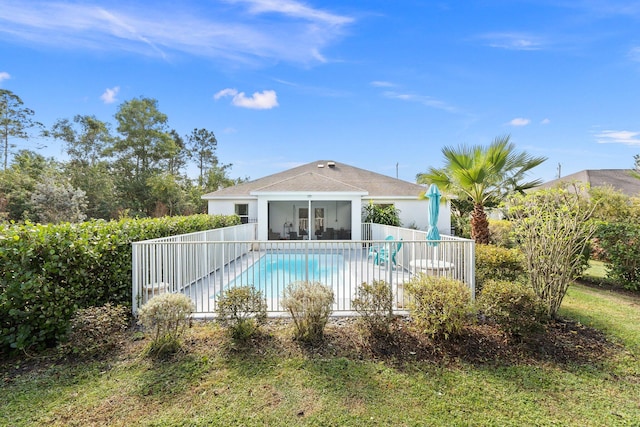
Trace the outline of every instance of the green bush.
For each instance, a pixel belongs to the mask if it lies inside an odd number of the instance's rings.
[[[475,257],[476,287],[476,293],[481,292],[485,282],[489,280],[522,281],[526,281],[526,273],[523,256],[519,249],[513,248],[512,249],[490,245],[476,244]]]
[[[520,283],[500,280],[489,280],[485,284],[477,301],[478,307],[486,316],[494,321],[511,337],[520,338],[530,333],[541,330],[546,314],[545,307],[530,287]]]
[[[401,226],[400,216],[399,218],[400,211],[393,205],[381,205],[375,204],[370,200],[368,205],[363,206],[362,211],[363,223],[373,223],[394,226]]]
[[[389,335],[392,322],[394,317],[392,313],[393,307],[393,295],[391,287],[388,283],[383,280],[375,280],[371,283],[363,283],[358,287],[356,298],[352,301],[352,305],[355,311],[360,315],[359,320],[366,328],[371,335],[375,337],[385,337]]]
[[[507,220],[489,220],[490,243],[496,246],[507,248],[514,248],[517,244],[513,236],[512,228],[513,226],[511,221]]]
[[[129,310],[125,307],[121,305],[113,305],[108,303],[99,307],[90,307],[78,310],[71,320],[69,328],[68,340],[64,347],[69,349],[73,353],[85,356],[90,355],[107,352],[113,349],[116,345],[123,332],[127,327],[129,322]]]
[[[472,312],[471,295],[467,286],[461,281],[445,277],[437,277],[420,274],[406,284],[405,288],[409,296],[409,312],[415,326],[419,332],[429,335],[433,338],[449,339],[460,335],[468,321]]]
[[[119,221],[95,221],[73,224],[0,224],[0,313],[0,352],[17,349],[55,345],[66,333],[69,320],[78,309],[103,305],[108,302],[131,307],[132,299],[131,273],[132,263],[131,242],[234,225],[239,223],[237,216],[221,216],[195,215],[187,217],[169,217],[154,219],[123,219]]]
[[[332,310],[332,305],[334,301],[334,294],[331,288],[318,282],[308,282],[304,281],[291,283],[285,288],[283,298],[281,302],[282,306],[291,316],[293,320],[295,329],[295,338],[307,342],[317,342],[322,340],[324,336],[324,329],[327,323]]]
[[[528,282],[538,297],[543,302],[550,317],[555,317],[570,284],[583,273],[588,265],[589,243],[596,229],[596,224],[591,218],[595,205],[583,195],[579,187],[538,190],[524,195],[514,195],[509,202],[509,213],[514,224],[514,233],[520,243],[520,248],[524,256],[524,264],[527,272]]]
[[[147,350],[147,354],[154,356],[161,356],[175,352],[181,347],[180,339],[190,322],[190,316],[194,309],[194,304],[190,298],[182,294],[175,294],[165,293],[152,298],[138,310],[138,322],[146,331],[150,331],[152,335],[152,341]]]
[[[640,290],[640,225],[636,223],[626,222],[620,222],[616,223],[604,223],[599,225],[596,235],[600,246],[605,254],[607,271],[607,277],[612,280],[619,282],[625,289],[636,291]]]
[[[256,331],[258,326],[264,322],[267,316],[267,305],[260,291],[256,290],[253,286],[243,286],[227,289],[222,293],[217,303],[216,313],[219,322],[230,330],[232,338],[242,341],[247,339],[253,335]]]

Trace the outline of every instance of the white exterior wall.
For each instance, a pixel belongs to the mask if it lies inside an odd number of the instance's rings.
[[[213,215],[235,215],[235,204],[248,204],[248,216],[251,220],[257,218],[258,214],[258,204],[256,199],[229,199],[227,200],[224,199],[220,200],[208,200],[208,214]]]
[[[407,228],[411,226],[416,226],[418,230],[426,231],[429,225],[428,204],[428,200],[424,199],[397,200],[391,199],[373,199],[374,204],[393,204],[399,211],[401,226]],[[451,216],[450,201],[440,202],[440,208],[438,218],[438,230],[440,234],[451,235]],[[362,203],[368,203],[368,199]]]
[[[301,206],[311,199],[315,206],[323,206],[322,201],[326,201],[326,227],[331,227],[331,221],[341,224],[349,221],[347,207],[339,207],[336,212],[334,201],[351,201],[351,210],[350,227],[352,231],[352,239],[357,240],[361,239],[362,206],[369,203],[370,198],[357,195],[314,194],[310,195],[304,194],[289,193],[280,195],[260,195],[257,199],[236,199],[208,200],[208,213],[212,215],[235,215],[235,204],[248,204],[249,210],[249,218],[257,220],[259,225],[258,240],[268,240],[268,201],[295,201],[296,207]],[[428,230],[428,221],[427,200],[414,199],[410,200],[386,199],[372,199],[377,204],[394,204],[400,211],[400,219],[403,227],[408,227],[414,225],[420,230]],[[451,234],[451,215],[450,202],[441,202],[438,223],[438,229],[441,234],[447,235]],[[272,212],[272,216],[276,214],[278,222],[293,221],[292,212]],[[280,233],[284,232],[280,227],[272,231]]]

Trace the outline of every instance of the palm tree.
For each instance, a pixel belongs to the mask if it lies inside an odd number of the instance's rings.
[[[417,179],[418,183],[429,184],[434,183],[446,192],[457,196],[462,200],[467,200],[473,204],[473,210],[471,214],[471,236],[478,243],[489,243],[489,230],[485,207],[489,205],[495,205],[509,193],[520,192],[538,185],[543,181],[537,180],[526,182],[522,182],[528,171],[544,162],[547,157],[532,157],[525,152],[515,153],[515,147],[508,136],[498,137],[487,147],[479,146],[468,147],[463,145],[456,148],[447,146],[442,149],[445,160],[445,166],[439,169],[430,167],[427,173],[418,174]]]

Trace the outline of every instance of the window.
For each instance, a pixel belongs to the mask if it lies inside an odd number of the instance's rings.
[[[248,204],[235,204],[235,214],[239,216],[242,224],[247,224],[249,221],[249,213]]]

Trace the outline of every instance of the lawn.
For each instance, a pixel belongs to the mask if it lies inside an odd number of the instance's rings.
[[[324,347],[302,347],[290,339],[290,331],[279,322],[273,322],[266,333],[245,347],[234,346],[215,324],[199,324],[190,329],[183,352],[168,360],[155,362],[141,356],[146,340],[135,341],[130,333],[119,351],[100,360],[71,362],[40,356],[3,361],[0,374],[4,384],[0,391],[0,425],[15,426],[212,426],[270,426],[473,425],[520,426],[525,425],[640,426],[640,298],[606,290],[577,285],[571,287],[560,313],[569,320],[555,327],[563,330],[545,343],[552,349],[562,348],[561,357],[532,349],[530,345],[513,345],[495,335],[485,344],[481,328],[471,332],[475,345],[456,343],[442,345],[408,340],[374,350],[355,330],[352,320],[334,321],[329,327]],[[590,326],[605,332],[608,341]],[[574,334],[583,340],[572,341]]]

